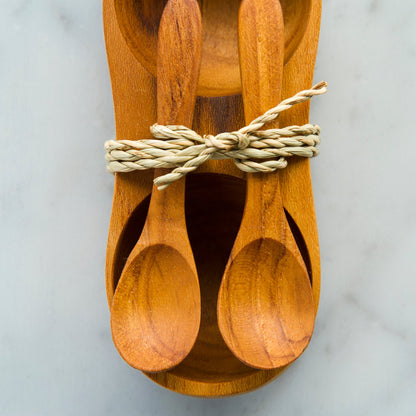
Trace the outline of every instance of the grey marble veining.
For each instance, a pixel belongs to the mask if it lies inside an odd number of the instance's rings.
[[[297,415],[386,415],[414,416],[416,409],[416,211],[414,135],[416,80],[416,1],[394,2],[383,0],[324,1],[321,34],[315,78],[329,82],[329,94],[312,100],[311,120],[322,126],[321,156],[311,162],[322,255],[322,282],[321,303],[314,337],[306,353],[281,378],[254,393],[235,398],[206,400],[184,397],[162,389],[123,362],[112,344],[104,284],[104,265],[107,231],[111,207],[113,178],[105,171],[103,141],[114,134],[112,102],[102,31],[101,2],[76,0],[0,1],[0,113],[1,141],[0,210],[0,273],[2,285],[0,308],[0,416],[96,415]]]

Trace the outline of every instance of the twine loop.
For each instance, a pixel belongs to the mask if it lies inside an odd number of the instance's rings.
[[[200,165],[211,159],[233,159],[238,168],[248,173],[261,172],[270,172],[287,167],[287,157],[298,156],[310,158],[319,154],[320,132],[319,126],[308,124],[301,126],[294,126],[261,130],[263,126],[275,120],[281,112],[290,108],[294,105],[308,100],[314,96],[326,93],[327,89],[327,82],[321,82],[308,90],[302,91],[271,109],[238,131],[221,133],[217,135],[200,135],[191,129],[181,125],[164,126],[156,123],[149,128],[154,139],[135,140],[110,140],[105,143],[107,168],[111,173],[158,168],[174,168],[171,172],[155,178],[154,182],[160,190],[165,188],[174,181],[197,169]]]

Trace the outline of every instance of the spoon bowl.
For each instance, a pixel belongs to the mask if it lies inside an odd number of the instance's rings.
[[[190,320],[189,316],[193,316],[195,309],[199,310],[199,303],[195,301],[199,296],[198,286],[189,284],[194,278],[194,272],[191,267],[181,253],[170,246],[160,244],[156,244],[145,248],[126,267],[125,274],[131,277],[126,279],[124,284],[119,286],[117,296],[132,301],[126,302],[115,302],[112,309],[112,332],[116,334],[121,333],[129,333],[128,337],[119,336],[114,338],[115,345],[129,364],[135,367],[139,362],[142,369],[150,368],[154,371],[159,371],[171,367],[182,360],[189,351],[189,339],[194,340],[199,328],[199,320]],[[128,296],[134,291],[145,297],[146,302],[137,301],[135,297]],[[178,300],[177,284],[182,288]],[[159,273],[154,273],[154,268],[158,269]],[[153,277],[150,285],[149,275]]]
[[[309,280],[305,280],[305,271],[299,262],[299,259],[280,242],[270,238],[252,240],[232,259],[219,295],[219,318],[224,319],[224,313],[221,308],[225,305],[230,312],[227,318],[231,320],[226,325],[220,320],[221,332],[230,349],[237,352],[238,358],[247,364],[266,369],[282,367],[300,356],[309,343],[311,329],[314,324],[314,312],[311,306],[311,289]],[[265,348],[258,348],[260,339]],[[249,298],[254,291],[258,296]]]

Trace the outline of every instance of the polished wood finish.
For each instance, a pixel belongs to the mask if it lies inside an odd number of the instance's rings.
[[[282,367],[291,363],[304,351],[312,336],[315,316],[312,291],[306,267],[286,219],[280,192],[279,171],[270,174],[257,173],[247,174],[247,196],[242,222],[225,271],[218,298],[218,321],[220,330],[227,345],[240,360],[253,367],[267,369]],[[239,19],[239,45],[245,117],[247,124],[281,101],[284,51],[284,30],[282,10],[278,0],[243,0],[240,8]],[[279,123],[275,122],[268,127],[277,128]]]
[[[141,236],[128,258],[113,298],[111,313],[111,324],[114,343],[125,361],[135,368],[151,372],[166,370],[175,366],[184,359],[194,345],[200,324],[200,290],[194,258],[187,234],[184,209],[185,180],[179,180],[162,192],[153,188],[148,214]],[[163,13],[159,29],[157,83],[157,115],[159,124],[181,124],[191,126],[196,96],[196,89],[201,57],[202,34],[199,7],[196,0],[169,0]],[[155,176],[163,173],[156,168]]]
[[[245,185],[244,176],[231,161],[211,161],[198,169],[198,173],[187,178],[186,204],[185,208],[187,225],[200,280],[202,310],[200,330],[195,345],[184,361],[171,370],[158,373],[146,373],[153,381],[176,392],[195,396],[216,397],[238,394],[258,388],[281,374],[284,369],[259,370],[246,366],[234,356],[223,341],[217,325],[216,309],[218,292],[224,269],[240,224],[245,198]],[[137,15],[128,15],[116,10],[122,0],[103,0],[105,39],[113,93],[117,139],[150,138],[149,126],[156,122],[156,64],[152,71],[144,69],[140,48],[147,46],[134,37],[137,31],[126,28],[130,24],[127,19],[142,19]],[[146,218],[153,175],[150,170],[136,173],[116,174],[113,203],[106,257],[106,279],[109,306],[128,255],[138,240]],[[312,85],[313,71],[318,42],[321,0],[284,0],[282,4],[285,23],[285,62],[282,97],[286,98]],[[316,310],[319,302],[320,282],[319,249],[308,159],[291,158],[288,167],[281,172],[281,188],[284,205],[292,225],[296,240],[304,241],[302,252],[312,283]],[[224,92],[235,95],[217,97],[215,91],[209,90],[209,96],[198,96],[194,116],[193,128],[200,133],[216,133],[240,128],[245,124],[241,95],[240,77],[238,72],[236,86]],[[307,123],[309,115],[309,104],[305,102],[280,115],[280,126]],[[237,42],[237,6],[232,15],[219,15],[218,20],[232,19],[235,43],[229,57],[238,65]],[[156,34],[158,22],[151,21],[146,28]],[[203,27],[208,16],[202,6]],[[155,47],[149,47],[154,59],[156,63]],[[149,0],[148,10],[153,10],[153,0]],[[212,71],[212,84],[216,79],[216,72]],[[124,35],[127,31],[133,36],[130,40]],[[288,45],[296,45],[291,53]],[[290,38],[290,33],[296,35],[296,39]],[[136,0],[124,0],[133,4]],[[290,23],[294,29],[288,30]]]

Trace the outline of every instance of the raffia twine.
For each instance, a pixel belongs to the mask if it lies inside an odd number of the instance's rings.
[[[284,128],[261,130],[262,127],[278,118],[279,114],[295,105],[327,92],[327,82],[320,82],[310,89],[302,91],[287,99],[254,120],[248,125],[237,131],[221,133],[217,135],[207,135],[201,136],[191,129],[184,126],[176,125],[167,126],[155,124],[149,128],[154,139],[133,140],[110,140],[105,143],[107,166],[108,171],[112,173],[159,168],[174,168],[171,172],[153,179],[155,184],[160,191],[165,188],[171,183],[194,171],[201,165],[211,159],[233,159],[238,168],[248,173],[261,172],[270,172],[287,167],[287,157],[298,156],[310,158],[319,154],[320,132],[320,127],[316,125],[290,126]]]

